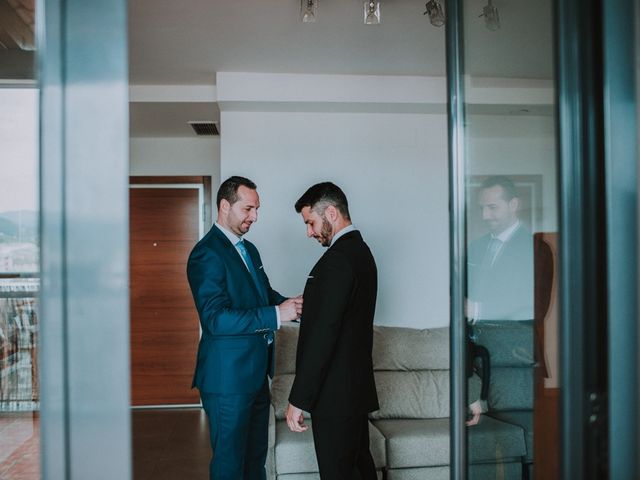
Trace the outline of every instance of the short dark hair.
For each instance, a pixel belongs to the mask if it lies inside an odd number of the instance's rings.
[[[220,208],[221,200],[223,199],[227,200],[230,204],[234,204],[238,199],[237,193],[240,186],[244,186],[252,190],[256,190],[257,188],[256,184],[247,178],[239,176],[232,176],[223,182],[218,189],[216,203],[218,209]]]
[[[308,207],[322,215],[329,205],[333,205],[342,215],[345,219],[350,220],[350,216],[348,206],[348,202],[345,194],[338,186],[330,182],[323,182],[314,185],[307,190],[298,200],[295,204],[295,209],[298,214],[304,207]]]
[[[490,176],[483,181],[480,188],[482,190],[498,186],[502,187],[504,194],[504,198],[507,202],[514,198],[520,197],[513,181],[509,178],[505,176]]]

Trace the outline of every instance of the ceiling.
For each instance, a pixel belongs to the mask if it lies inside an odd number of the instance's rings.
[[[425,0],[381,0],[381,25],[368,26],[363,23],[363,4],[361,0],[319,0],[317,23],[303,24],[299,18],[300,0],[191,0],[180,2],[173,0],[129,0],[129,69],[131,85],[215,85],[216,71],[244,72],[445,76],[445,29],[433,27],[424,14]],[[552,78],[551,0],[493,0],[500,12],[502,28],[496,32],[487,31],[480,16],[485,0],[465,0],[466,73],[478,76],[521,78]],[[132,105],[131,132],[133,136],[176,136],[193,135],[181,121],[187,118],[200,121],[203,114],[217,115],[215,104],[192,104],[158,105],[147,102]]]
[[[215,73],[219,71],[287,73],[406,75],[445,76],[445,29],[431,26],[424,12],[425,0],[381,0],[382,24],[373,26],[364,25],[362,0],[319,0],[317,23],[303,24],[299,19],[300,0],[190,0],[182,3],[171,0],[129,0],[130,80],[132,84],[215,84]],[[481,14],[485,0],[466,0],[467,69],[471,74],[527,78],[547,78],[551,76],[551,0],[493,0],[500,12],[502,28],[495,32],[486,31]]]
[[[35,58],[34,54],[35,44],[35,0],[0,0],[0,79],[8,80],[31,79],[35,77]]]
[[[363,0],[319,0],[317,23],[304,24],[299,20],[300,0],[129,0],[129,68],[131,85],[215,85],[217,71],[234,72],[446,76],[444,28],[433,27],[424,14],[426,0],[381,0],[382,24],[373,26],[363,25]],[[480,15],[486,0],[464,0],[465,72],[471,76],[544,79],[552,77],[551,0],[492,0],[500,12],[502,28],[494,32],[487,30]],[[34,0],[0,0],[0,79],[34,79]],[[219,109],[213,101],[169,102],[139,101],[131,102],[130,132],[132,136],[182,137],[195,135],[185,122],[189,120],[219,120]]]

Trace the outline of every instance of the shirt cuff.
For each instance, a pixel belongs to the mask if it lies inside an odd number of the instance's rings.
[[[281,325],[280,313],[279,310],[278,306],[275,306],[276,314],[277,326],[276,330],[280,329]]]

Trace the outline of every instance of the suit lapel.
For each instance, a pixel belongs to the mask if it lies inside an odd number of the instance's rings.
[[[258,283],[256,287],[263,300],[267,303],[268,299],[266,287],[263,280],[263,275],[261,274],[262,266],[259,261],[259,259],[254,253],[255,247],[247,249],[255,270]],[[252,279],[252,283],[256,284],[251,276],[246,267],[244,268]]]
[[[239,253],[236,248],[226,236],[222,233],[218,227],[215,225],[211,228],[215,230],[214,234],[225,250],[227,256],[235,265],[235,269],[242,271],[247,281],[253,288],[255,292],[262,300],[266,302],[266,288],[262,285],[257,285]],[[255,256],[253,254],[251,249],[247,249],[251,258],[257,273],[258,281],[262,284],[261,276],[258,271],[258,267]]]

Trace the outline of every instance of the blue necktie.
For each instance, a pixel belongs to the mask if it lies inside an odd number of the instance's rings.
[[[253,263],[244,243],[242,239],[236,243],[236,246],[241,255],[244,260],[247,267],[254,281],[255,285],[264,300],[263,289],[261,288],[261,284],[258,279],[257,273],[254,267]]]
[[[248,269],[253,279],[257,289],[263,301],[266,301],[266,297],[260,282],[258,280],[257,274],[250,256],[242,239],[235,244],[237,248],[245,262]],[[273,341],[273,332],[270,331],[265,333],[265,338],[270,345]]]

